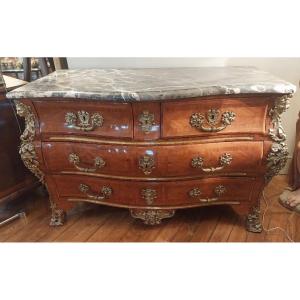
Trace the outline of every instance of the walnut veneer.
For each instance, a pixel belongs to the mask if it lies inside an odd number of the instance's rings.
[[[130,102],[59,98],[51,100],[35,98],[17,100],[18,113],[26,119],[26,129],[22,136],[21,155],[27,167],[46,183],[50,195],[52,211],[51,225],[62,225],[67,211],[78,202],[88,202],[129,208],[133,217],[140,218],[147,224],[159,224],[163,218],[172,217],[177,209],[209,205],[227,204],[232,206],[235,211],[246,218],[247,230],[260,233],[261,229],[258,212],[260,194],[266,184],[284,165],[287,157],[285,138],[279,116],[286,108],[289,95],[277,94],[238,95],[212,96],[174,100]]]

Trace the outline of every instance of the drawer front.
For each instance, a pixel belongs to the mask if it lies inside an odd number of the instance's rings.
[[[262,166],[263,147],[263,143],[259,141],[255,142],[241,142],[203,143],[195,144],[154,146],[112,145],[89,144],[56,142],[43,142],[43,155],[47,168],[52,172],[83,172],[87,174],[101,174],[119,176],[149,178],[213,175],[217,174],[244,173],[255,173],[264,172],[264,166]]]
[[[174,102],[162,103],[163,126],[162,133],[162,137],[206,136],[225,134],[252,133],[255,134],[265,134],[267,106],[267,100],[259,100],[251,99],[247,100],[231,99],[216,99],[212,100],[206,100]]]
[[[99,136],[121,138],[133,138],[133,127],[132,112],[130,104],[110,103],[94,103],[76,100],[76,103],[71,101],[55,101],[41,102],[36,101],[34,102],[40,121],[40,127],[42,134],[73,134],[80,135]]]
[[[54,175],[53,177],[56,183],[59,196],[75,200],[82,199],[100,203],[115,204],[139,206],[183,206],[210,203],[219,203],[234,201],[240,202],[249,200],[254,181],[252,178],[207,178],[198,180],[180,181],[170,181],[161,183],[155,182],[135,182],[115,180],[101,179],[93,177],[70,175]]]

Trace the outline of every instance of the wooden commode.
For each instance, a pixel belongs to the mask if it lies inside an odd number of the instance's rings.
[[[295,91],[294,86],[267,73],[250,67],[214,67],[208,68],[61,70],[9,93],[8,97],[15,99],[19,115],[25,118],[26,128],[21,137],[20,153],[24,163],[48,188],[52,210],[51,225],[62,225],[67,212],[79,201],[128,208],[132,216],[152,225],[161,223],[162,219],[172,217],[177,209],[190,208],[208,205],[228,204],[239,214],[245,217],[247,230],[259,233],[262,229],[259,217],[259,198],[266,184],[285,165],[287,158],[286,138],[279,115],[287,109],[289,99]]]

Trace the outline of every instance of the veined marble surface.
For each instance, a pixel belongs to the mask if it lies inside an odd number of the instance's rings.
[[[49,97],[80,98],[94,100],[113,100],[136,101],[152,100],[175,99],[213,95],[263,93],[275,93],[282,94],[295,92],[296,88],[295,86],[268,73],[252,67],[205,67],[201,68],[162,68],[128,69],[93,69],[71,70],[60,70],[15,90],[6,95],[10,98],[32,98]]]

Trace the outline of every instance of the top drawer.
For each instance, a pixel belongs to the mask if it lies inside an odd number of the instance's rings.
[[[76,134],[94,136],[114,137],[119,138],[133,138],[133,126],[132,113],[130,104],[124,103],[94,103],[75,100],[77,101],[47,101],[49,102],[37,101],[34,102],[35,107],[39,116],[41,133],[54,134]]]
[[[267,111],[268,101],[263,99],[225,99],[193,100],[162,103],[163,127],[162,132],[162,137],[204,136],[223,134],[242,133],[265,134],[266,115]]]

